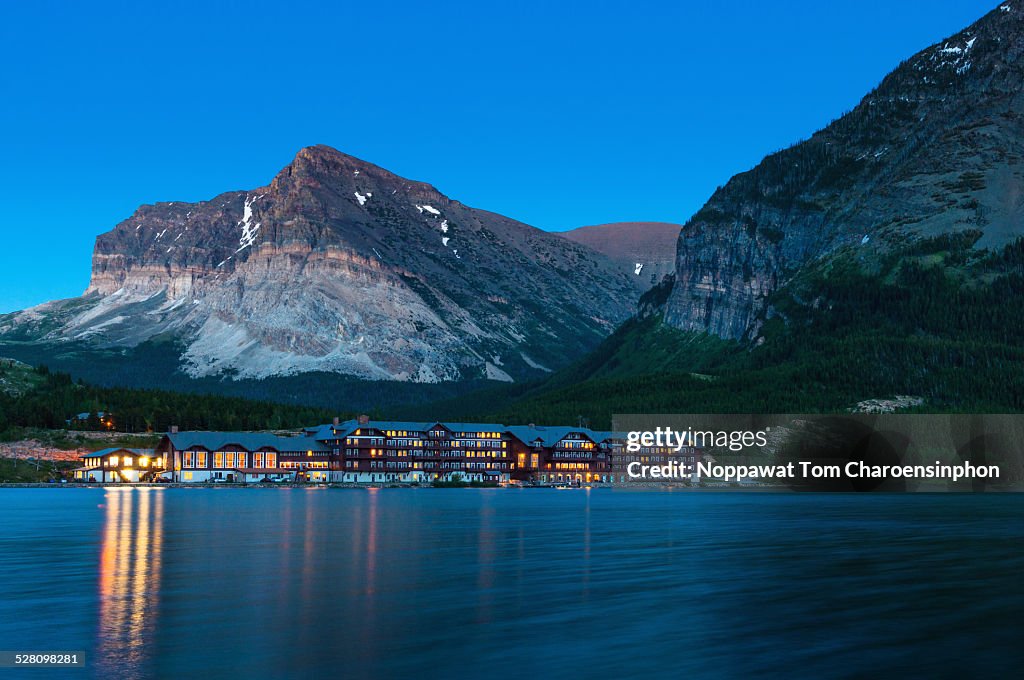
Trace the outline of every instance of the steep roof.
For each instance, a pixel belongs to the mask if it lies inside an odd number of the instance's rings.
[[[277,451],[325,451],[330,450],[313,436],[284,437],[268,433],[250,432],[213,432],[199,431],[171,433],[167,435],[176,450],[184,450],[195,448],[204,448],[211,451],[220,450],[231,445],[237,445],[249,451],[254,451],[261,448],[271,448]]]
[[[83,455],[81,458],[95,458],[102,457],[113,454],[123,452],[136,456],[145,457],[150,457],[154,456],[154,450],[150,449],[131,449],[120,447],[116,447],[112,448],[108,448]]]
[[[442,421],[438,423],[450,430],[456,432],[502,432],[507,429],[505,425],[494,423],[477,423],[455,422]]]
[[[620,439],[624,441],[628,438],[628,432],[600,431],[594,431],[595,440],[599,443],[611,439]]]
[[[569,433],[580,432],[596,442],[600,441],[596,433],[587,428],[558,426],[551,427],[543,426],[510,426],[505,430],[524,443],[531,443],[539,439],[544,446],[553,446],[566,437]]]
[[[493,423],[476,423],[433,421],[404,421],[374,420],[364,423],[360,423],[356,420],[349,420],[336,425],[324,425],[308,430],[315,433],[313,437],[321,441],[329,439],[346,437],[358,429],[365,428],[387,431],[427,432],[438,424],[453,432],[502,432],[506,430],[505,425]]]

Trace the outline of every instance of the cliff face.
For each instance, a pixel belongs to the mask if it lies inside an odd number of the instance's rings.
[[[629,273],[642,293],[674,271],[676,243],[681,229],[680,225],[657,222],[626,222],[587,226],[564,232],[558,235],[603,253]]]
[[[638,294],[630,277],[600,253],[501,216],[461,205],[426,184],[409,180],[324,146],[306,148],[264,188],[226,193],[204,203],[163,203],[144,207],[96,241],[91,283],[83,298],[52,303],[0,319],[0,336],[54,343],[81,341],[104,347],[129,347],[156,337],[171,337],[186,346],[180,366],[193,377],[224,374],[254,378],[314,371],[328,371],[369,379],[432,382],[484,377],[503,381],[555,367],[593,346],[629,314]]]
[[[685,226],[679,236],[673,286],[660,310],[668,324],[684,330],[705,331],[727,338],[755,338],[769,310],[765,299],[808,264],[845,247],[860,248],[867,257],[912,239],[971,229],[983,232],[977,248],[998,247],[1024,233],[1024,64],[1024,2],[1009,0],[965,30],[915,55],[893,72],[852,111],[802,143],[765,158],[755,169],[731,178]]]

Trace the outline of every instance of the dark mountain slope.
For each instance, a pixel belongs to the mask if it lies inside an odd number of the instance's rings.
[[[916,239],[972,229],[982,232],[977,248],[999,248],[1024,232],[1024,8],[1016,0],[1004,3],[967,29],[915,55],[883,80],[855,109],[804,142],[770,156],[752,170],[730,179],[684,227],[679,239],[673,287],[662,309],[667,324],[685,330],[706,331],[727,338],[756,338],[772,311],[767,303],[772,294],[794,279],[802,268],[847,247],[857,248],[866,259],[876,259]]]

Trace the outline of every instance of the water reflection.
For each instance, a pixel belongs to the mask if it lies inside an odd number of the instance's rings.
[[[481,506],[478,513],[479,521],[476,541],[477,553],[476,557],[477,569],[476,590],[478,594],[477,602],[476,623],[481,624],[491,623],[492,619],[492,610],[494,603],[496,581],[495,562],[497,555],[495,520],[495,509],[489,501],[491,497],[489,495],[481,497]]]
[[[164,494],[160,489],[141,488],[137,489],[111,489],[106,491],[104,524],[100,554],[99,575],[99,643],[96,655],[97,668],[121,677],[140,677],[156,629],[162,562]]]
[[[872,668],[862,649],[886,649],[888,668],[970,671],[956,657],[957,649],[974,649],[970,662],[993,675],[1010,667],[992,654],[1016,643],[1024,555],[1008,548],[1022,541],[1020,497],[949,494],[943,497],[822,495],[582,491],[402,490],[341,491],[136,489],[107,491],[101,535],[98,638],[90,657],[99,663],[98,677],[459,677],[586,676],[597,677],[754,675],[789,669],[823,678],[843,668],[850,675],[870,675]],[[95,573],[94,548],[88,559],[89,578]],[[87,626],[98,619],[90,609]]]

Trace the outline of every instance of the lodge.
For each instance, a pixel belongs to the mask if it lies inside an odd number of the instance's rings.
[[[487,423],[373,420],[364,415],[356,419],[308,428],[296,436],[251,432],[184,432],[173,426],[153,450],[108,449],[81,457],[84,465],[74,472],[76,480],[101,482],[249,483],[425,484],[456,481],[501,484],[513,482],[564,485],[622,484],[630,481],[626,466],[635,460],[654,465],[674,460],[691,466],[700,459],[700,449],[688,447],[679,451],[668,447],[646,447],[635,453],[625,453],[626,433],[602,432],[581,427],[515,426]]]
[[[166,468],[166,459],[157,456],[154,450],[118,448],[108,448],[81,456],[82,466],[73,470],[75,480],[84,482],[113,483],[133,483],[154,481]]]

